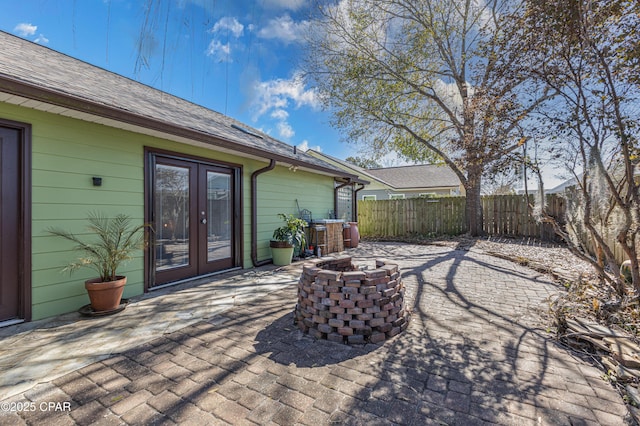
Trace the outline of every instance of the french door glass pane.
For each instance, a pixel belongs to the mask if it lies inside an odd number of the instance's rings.
[[[158,164],[156,168],[155,191],[155,202],[156,220],[154,226],[156,233],[156,270],[160,271],[183,266],[190,264],[189,263],[189,168]]]
[[[228,174],[218,173],[207,171],[207,261],[212,261],[231,257],[232,214],[231,180]]]

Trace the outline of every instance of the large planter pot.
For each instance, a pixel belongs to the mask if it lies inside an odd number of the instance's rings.
[[[347,249],[347,248],[351,248],[351,231],[350,224],[348,223],[344,223],[343,226],[343,236],[344,248]]]
[[[88,293],[90,300],[92,309],[96,312],[100,312],[113,311],[119,307],[125,284],[126,284],[127,278],[123,276],[117,276],[115,281],[101,282],[99,278],[97,278],[85,281],[85,287]]]
[[[357,222],[349,222],[350,228],[350,247],[353,248],[357,248],[359,244],[360,236]]]
[[[270,244],[272,255],[273,264],[279,266],[284,266],[288,265],[292,262],[294,247],[286,242],[275,241],[271,241]]]

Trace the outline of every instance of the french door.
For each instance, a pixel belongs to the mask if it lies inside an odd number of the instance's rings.
[[[31,278],[31,241],[30,224],[31,219],[30,178],[30,157],[31,153],[30,126],[23,124],[0,120],[0,323],[25,320],[30,320],[31,314],[30,282]]]
[[[239,265],[239,191],[237,187],[239,179],[239,169],[198,161],[157,155],[153,155],[153,184],[151,205],[154,234],[153,279],[149,281],[151,287],[175,281],[207,274],[231,268]]]

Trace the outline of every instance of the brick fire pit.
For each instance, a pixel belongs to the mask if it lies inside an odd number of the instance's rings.
[[[398,334],[408,327],[408,314],[404,307],[404,297],[405,291],[397,264],[393,264],[383,260],[376,260],[376,269],[359,271],[352,263],[350,256],[337,256],[320,258],[304,264],[302,274],[298,284],[298,302],[295,312],[295,319],[300,329],[316,338],[350,344],[379,343]]]

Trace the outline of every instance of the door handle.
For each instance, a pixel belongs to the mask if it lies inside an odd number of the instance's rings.
[[[203,218],[199,221],[203,224],[206,224],[207,222],[206,218]]]

